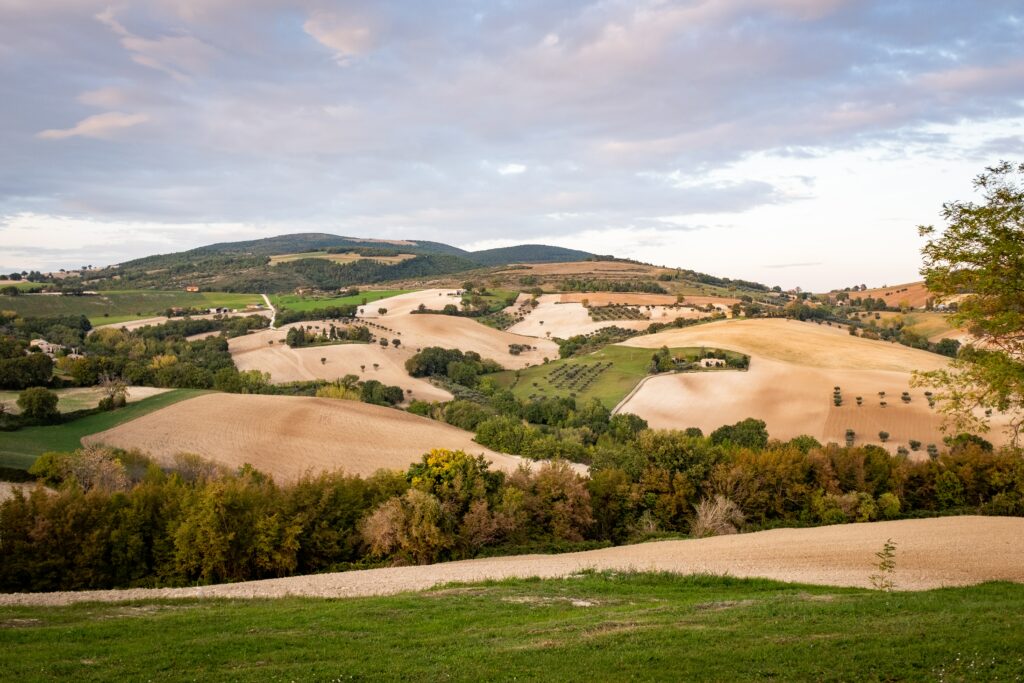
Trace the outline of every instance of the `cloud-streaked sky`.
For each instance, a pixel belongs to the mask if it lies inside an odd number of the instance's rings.
[[[331,2],[324,0],[166,0],[114,3],[91,0],[0,0],[0,270],[98,265],[215,242],[302,231],[443,241],[472,249],[539,241],[777,284],[819,289],[859,283],[888,284],[916,279],[921,243],[914,226],[938,221],[942,201],[971,198],[971,177],[999,159],[1024,159],[1024,2],[1020,0],[693,0],[689,1]]]

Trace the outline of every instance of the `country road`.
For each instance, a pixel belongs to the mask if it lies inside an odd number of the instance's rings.
[[[275,323],[276,317],[276,309],[271,302],[269,298],[266,294],[261,294],[262,297],[272,314],[269,326],[269,329],[273,330],[276,329]]]

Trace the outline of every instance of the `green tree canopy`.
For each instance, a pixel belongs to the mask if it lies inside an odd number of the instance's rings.
[[[949,369],[917,374],[914,382],[920,386],[932,386],[939,389],[938,402],[955,431],[987,431],[988,425],[982,411],[998,410],[1010,416],[1011,437],[1016,444],[1024,421],[1024,185],[1024,165],[1001,162],[978,176],[973,183],[982,196],[982,202],[956,201],[944,203],[942,213],[946,226],[940,231],[933,226],[919,226],[919,233],[929,240],[922,250],[924,264],[921,272],[929,289],[941,301],[957,302],[952,322],[968,329],[977,341],[964,347]]]

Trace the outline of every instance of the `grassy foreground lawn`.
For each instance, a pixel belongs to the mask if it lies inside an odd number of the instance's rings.
[[[14,297],[4,297],[1,307],[27,317],[45,317],[61,315],[86,315],[94,326],[121,322],[160,315],[171,307],[211,308],[215,307],[244,308],[249,304],[263,303],[261,297],[256,294],[213,292],[190,293],[182,291],[127,290],[101,292],[97,295],[83,296],[25,295]]]
[[[610,345],[585,356],[553,361],[545,365],[538,365],[518,371],[507,371],[490,376],[500,387],[509,388],[518,399],[565,397],[574,392],[578,403],[584,403],[596,397],[608,408],[613,408],[647,375],[652,356],[656,350]],[[558,382],[561,376],[559,369],[564,366],[589,368],[609,363],[613,364],[599,373],[594,381],[584,388],[579,384],[571,386],[565,381]],[[669,350],[676,357],[697,358],[702,348],[673,348]],[[723,369],[707,371],[727,371]]]
[[[0,432],[0,466],[25,469],[31,466],[37,457],[46,451],[71,451],[80,447],[82,438],[111,428],[186,399],[205,393],[200,390],[176,389],[135,402],[115,411],[94,414],[62,424],[24,428],[13,432]]]
[[[1018,680],[1024,668],[1024,585],[998,583],[914,593],[891,593],[722,578],[657,575],[591,574],[560,580],[518,580],[378,598],[191,601],[83,605],[55,608],[0,607],[0,668],[10,680],[396,680],[723,680]]]
[[[368,304],[378,300],[411,292],[416,290],[378,290],[361,292],[357,295],[345,297],[319,297],[296,295],[271,295],[271,300],[275,307],[282,307],[297,311],[307,311],[330,306],[353,305],[362,305],[364,301]]]

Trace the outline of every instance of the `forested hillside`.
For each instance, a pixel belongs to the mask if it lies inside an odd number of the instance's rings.
[[[527,245],[473,252],[437,242],[402,240],[390,241],[352,238],[320,233],[303,233],[249,241],[214,244],[183,252],[150,256],[88,273],[82,285],[92,289],[177,289],[194,284],[206,290],[284,292],[303,287],[329,289],[394,280],[454,274],[480,267],[519,263],[544,263],[593,259],[594,255],[582,251],[542,245]],[[366,257],[346,264],[323,257],[344,252]],[[401,254],[415,256],[399,263],[384,263],[374,258]],[[272,264],[272,256],[293,255],[291,259]]]

